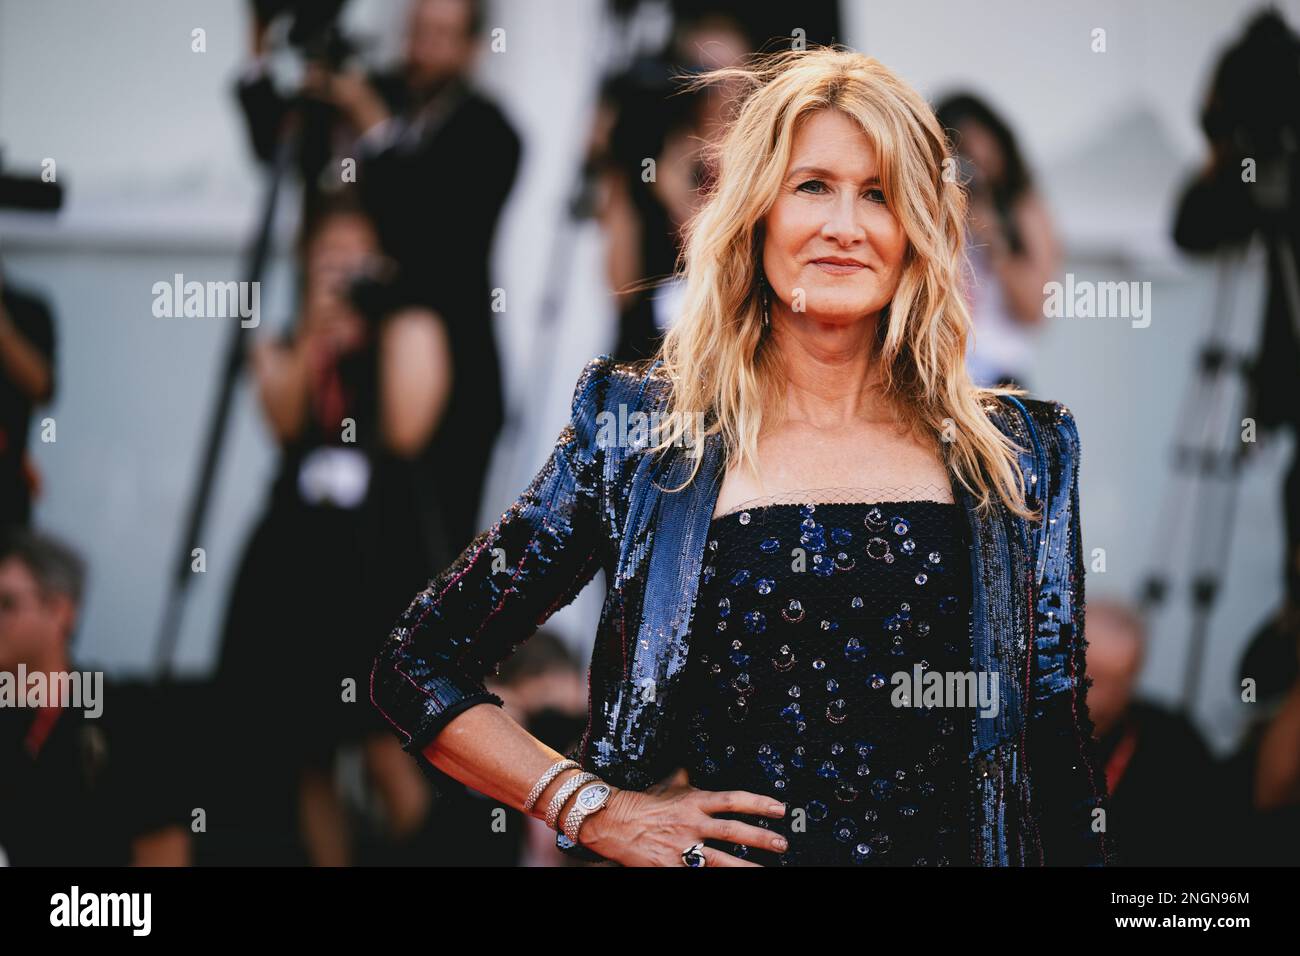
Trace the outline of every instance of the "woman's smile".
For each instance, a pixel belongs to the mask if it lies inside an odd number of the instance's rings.
[[[855,275],[868,267],[857,260],[841,257],[824,257],[813,260],[812,264],[828,274],[835,275]]]

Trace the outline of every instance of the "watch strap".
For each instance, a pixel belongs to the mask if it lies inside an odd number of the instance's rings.
[[[583,772],[574,775],[567,780],[551,800],[546,813],[545,821],[549,829],[556,829],[560,812],[570,796],[582,785],[598,778],[596,774],[588,772]]]
[[[580,769],[580,765],[570,759],[562,759],[549,767],[538,779],[526,797],[523,806],[524,812],[530,812],[548,785],[562,772],[567,769]]]

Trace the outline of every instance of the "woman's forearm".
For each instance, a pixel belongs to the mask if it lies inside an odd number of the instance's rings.
[[[286,348],[270,342],[260,342],[253,349],[253,364],[260,400],[264,414],[278,440],[282,442],[292,439],[302,427],[307,407],[307,376],[305,350],[299,345]]]
[[[486,703],[473,706],[454,717],[425,749],[423,754],[436,768],[478,792],[520,811],[529,792],[546,770],[565,757],[537,739],[495,704]],[[543,818],[551,798],[576,771],[569,770],[559,774],[547,787],[529,812],[532,817]],[[563,809],[568,809],[571,796]]]
[[[0,366],[19,390],[31,401],[41,403],[48,401],[52,397],[53,375],[49,362],[39,350],[27,340],[0,305]]]
[[[1279,711],[1270,724],[1261,741],[1258,753],[1254,800],[1255,809],[1262,811],[1277,809],[1300,801],[1300,708],[1300,681],[1292,687]]]

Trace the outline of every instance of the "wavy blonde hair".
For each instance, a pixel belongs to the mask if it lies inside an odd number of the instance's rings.
[[[927,101],[877,60],[841,47],[822,47],[752,56],[745,64],[704,73],[686,86],[693,90],[725,82],[741,89],[726,135],[713,147],[716,177],[712,190],[687,227],[679,267],[685,282],[683,308],[655,355],[669,384],[650,453],[702,438],[685,434],[703,419],[705,436],[722,432],[729,466],[747,466],[757,476],[756,444],[765,421],[780,422],[784,415],[781,360],[762,324],[760,224],[778,196],[799,124],[816,110],[838,110],[860,125],[876,152],[883,191],[908,240],[899,286],[877,329],[876,345],[883,393],[915,436],[936,442],[947,468],[985,510],[996,496],[1016,513],[1031,518],[1016,454],[1020,450],[987,416],[983,405],[995,394],[1023,394],[1022,390],[976,388],[966,371],[965,353],[972,322],[961,289],[968,196],[962,184],[944,172],[957,168],[944,133]],[[693,468],[682,489],[699,473],[700,455]]]

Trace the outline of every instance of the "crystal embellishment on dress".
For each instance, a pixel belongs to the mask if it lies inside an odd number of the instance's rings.
[[[710,640],[691,642],[678,700],[685,709],[682,757],[696,787],[764,793],[805,811],[806,826],[792,833],[791,816],[778,820],[741,815],[737,818],[784,835],[790,844],[784,854],[750,847],[744,856],[760,865],[906,865],[971,860],[968,801],[978,798],[967,762],[975,722],[945,710],[897,705],[918,693],[898,694],[890,675],[920,670],[967,671],[971,656],[969,562],[958,559],[968,546],[960,506],[931,501],[872,503],[747,505],[747,510],[716,517],[708,532],[710,573],[697,602],[691,628],[706,636],[732,621],[721,652]],[[804,548],[806,563],[793,562],[784,543]],[[731,842],[708,841],[730,853]]]
[[[883,560],[888,563],[892,563],[894,559],[888,540],[878,537],[874,537],[867,542],[866,552],[868,556],[875,560]]]

